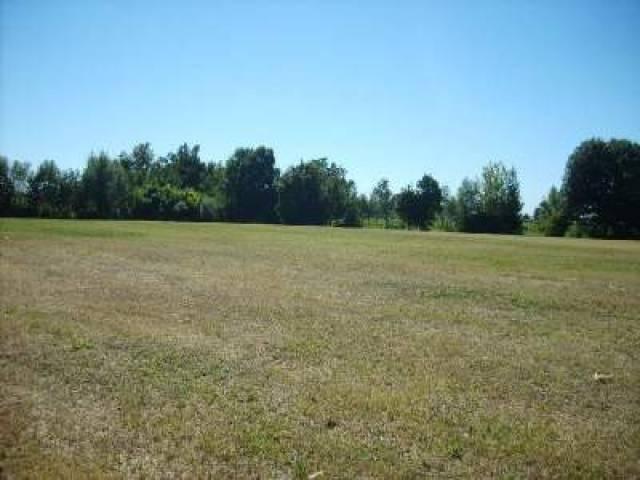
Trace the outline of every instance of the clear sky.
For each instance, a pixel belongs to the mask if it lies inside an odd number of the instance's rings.
[[[151,141],[156,154],[164,155],[183,142],[200,144],[203,160],[225,160],[237,146],[272,146],[280,167],[322,155],[345,166],[361,191],[368,192],[379,177],[388,176],[395,191],[427,172],[455,190],[464,176],[475,176],[489,159],[517,167],[527,211],[531,211],[552,184],[560,181],[567,157],[579,142],[592,136],[628,138],[640,142],[640,1],[607,0],[599,1],[381,1],[201,1],[0,0],[0,152],[10,158],[38,163],[50,157],[63,167],[82,167],[89,152],[103,149],[115,155],[141,141]]]

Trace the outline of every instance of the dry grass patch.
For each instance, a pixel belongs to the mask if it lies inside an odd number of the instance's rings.
[[[178,477],[303,478],[322,470],[326,478],[423,478],[427,476],[596,478],[640,476],[640,363],[640,243],[620,242],[246,225],[20,220],[0,220],[0,439],[2,471],[15,478],[173,478]],[[593,379],[595,371],[614,375],[604,382]]]

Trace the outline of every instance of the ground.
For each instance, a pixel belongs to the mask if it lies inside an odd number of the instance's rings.
[[[0,219],[0,477],[16,478],[308,478],[435,478],[640,477],[640,243],[605,241],[326,228],[245,225]]]

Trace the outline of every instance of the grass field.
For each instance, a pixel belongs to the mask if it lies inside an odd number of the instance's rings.
[[[26,220],[0,220],[0,465],[8,478],[193,478],[304,478],[322,471],[316,478],[422,478],[428,477],[571,478],[640,478],[640,243],[521,237],[248,225]],[[614,376],[598,382],[596,372]]]

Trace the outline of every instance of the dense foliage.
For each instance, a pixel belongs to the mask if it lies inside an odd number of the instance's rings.
[[[264,147],[254,149],[238,148],[226,163],[223,191],[226,197],[226,211],[229,219],[243,221],[271,222],[276,220],[275,211],[277,199],[276,183],[280,172],[275,166],[275,157],[273,151]]]
[[[360,221],[359,203],[354,182],[347,179],[345,170],[334,163],[329,164],[327,159],[323,158],[300,163],[287,169],[280,180],[278,189],[279,193],[278,212],[282,222],[289,224],[312,224],[319,225],[331,223],[347,226],[357,226]]]
[[[638,236],[640,232],[640,144],[624,140],[613,139],[607,142],[597,139],[591,139],[579,145],[569,158],[566,169],[563,184],[567,215],[595,236],[604,237],[623,237]]]
[[[396,201],[396,210],[401,219],[409,226],[414,226],[420,228],[428,228],[437,213],[440,211],[443,197],[441,188],[436,180],[431,175],[424,175],[417,183],[415,189],[410,185],[403,189],[398,195]]]
[[[157,158],[149,143],[142,143],[114,158],[103,152],[90,155],[83,171],[62,170],[51,160],[44,160],[34,171],[28,162],[12,161],[0,155],[0,216],[34,216],[60,218],[93,218],[247,222],[399,228],[438,229],[452,231],[520,234],[526,226],[527,231],[552,236],[570,235],[627,238],[640,237],[640,145],[631,141],[590,139],[579,145],[569,158],[561,188],[552,187],[531,218],[523,215],[519,179],[515,170],[497,162],[488,163],[477,178],[465,178],[454,195],[429,174],[394,195],[387,179],[380,179],[370,195],[360,194],[344,168],[324,158],[302,161],[280,174],[273,150],[265,147],[239,148],[224,162],[203,162],[199,146],[180,145],[177,151]]]
[[[546,236],[563,236],[567,230],[569,224],[569,220],[566,207],[566,202],[565,197],[562,192],[553,186],[546,197],[535,210],[533,218],[538,231]]]
[[[584,236],[606,238],[640,238],[640,153],[640,144],[624,140],[613,139],[606,141],[594,138],[583,142],[577,147],[568,159],[561,189],[552,187],[548,195],[535,210],[532,225],[533,231],[550,236]]]
[[[391,191],[388,179],[384,178],[377,183],[372,192],[367,206],[365,202],[369,215],[383,219],[385,227],[389,227],[393,213],[394,205],[394,200],[392,191]]]
[[[462,182],[455,197],[446,197],[443,209],[444,217],[440,218],[440,222],[453,226],[454,230],[479,233],[521,233],[523,219],[521,214],[522,206],[519,182],[515,168],[507,169],[502,163],[489,163],[483,170],[480,178],[472,179],[465,178]]]

